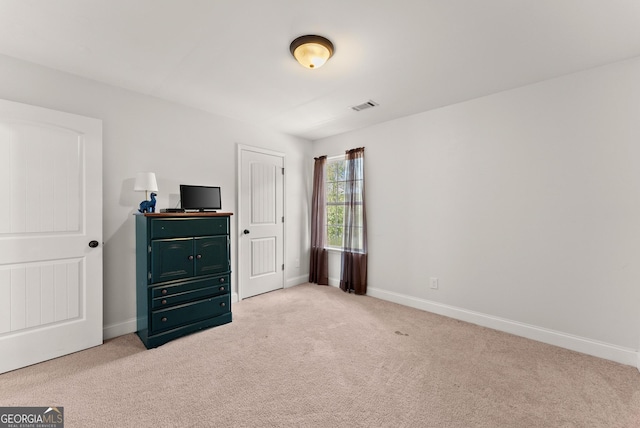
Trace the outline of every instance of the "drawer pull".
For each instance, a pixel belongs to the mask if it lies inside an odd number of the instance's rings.
[[[201,253],[200,255],[199,253],[196,257],[197,259],[201,259],[202,257]]]
[[[194,259],[193,255],[189,255],[191,256],[188,256],[188,260],[193,260]]]
[[[227,305],[225,304],[227,303],[224,302],[220,303],[221,308],[222,307],[225,307]]]
[[[167,318],[166,317],[162,317],[161,320],[162,322],[166,322],[167,320]]]
[[[162,295],[166,295],[167,294],[167,290],[166,289],[162,289],[161,292]]]
[[[219,289],[220,291],[224,291],[225,289],[225,287],[224,286],[220,286]]]
[[[161,304],[163,304],[163,305],[167,303],[167,300],[166,299],[162,299]]]
[[[223,278],[225,277],[221,278],[220,277],[219,282],[224,283],[225,282],[225,278]]]

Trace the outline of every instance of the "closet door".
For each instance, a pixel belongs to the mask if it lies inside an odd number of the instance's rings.
[[[240,146],[239,157],[239,225],[240,234],[239,243],[239,294],[242,299],[284,287],[284,155],[272,152]]]

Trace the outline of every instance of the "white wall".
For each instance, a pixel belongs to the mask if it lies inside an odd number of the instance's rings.
[[[178,201],[179,183],[185,183],[222,186],[223,211],[236,211],[236,143],[284,152],[287,169],[286,182],[286,282],[290,286],[307,280],[308,262],[305,255],[308,239],[308,216],[306,212],[308,164],[311,142],[234,121],[140,94],[102,84],[0,55],[0,98],[103,119],[104,283],[104,321],[106,338],[135,331],[135,264],[134,253],[135,237],[133,215],[145,194],[132,191],[135,174],[140,171],[154,171],[158,179],[159,191],[157,208],[172,206]],[[232,257],[233,291],[237,291],[236,257]],[[232,216],[232,252],[236,249],[236,218]],[[295,260],[301,258],[300,268],[295,268]]]
[[[105,332],[109,337],[135,330],[135,278],[133,213],[142,197],[131,190],[136,171],[155,170],[159,181],[159,207],[168,206],[180,182],[222,185],[224,209],[235,210],[236,142],[286,152],[287,170],[286,189],[287,285],[303,282],[308,272],[308,210],[311,157],[322,154],[334,155],[352,147],[366,146],[368,216],[370,235],[370,294],[635,365],[640,341],[640,131],[640,60],[623,62],[397,120],[312,143],[281,134],[6,57],[0,56],[0,98],[103,119],[104,156]],[[440,278],[440,290],[428,289],[428,277]]]
[[[634,59],[431,111],[314,142],[313,155],[337,155],[352,147],[365,146],[369,240],[369,294],[426,309],[588,353],[635,365],[640,341],[640,83],[640,59]],[[332,256],[331,276],[335,279],[340,261]],[[429,277],[439,277],[440,289],[429,289]]]

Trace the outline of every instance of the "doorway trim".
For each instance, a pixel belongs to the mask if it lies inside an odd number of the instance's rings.
[[[242,263],[242,251],[247,251],[242,245],[243,240],[241,239],[242,227],[241,223],[242,215],[242,153],[245,151],[274,156],[282,158],[282,162],[285,173],[283,177],[283,211],[286,223],[286,210],[287,202],[286,191],[287,187],[286,182],[286,157],[285,153],[263,148],[237,143],[236,159],[237,163],[236,172],[236,208],[237,220],[236,235],[237,249],[235,254],[236,260],[237,273],[235,277],[237,281],[237,300],[240,301],[244,298],[241,281]],[[283,259],[284,267],[283,271],[282,288],[285,288],[287,275],[287,261],[286,228],[283,222]]]

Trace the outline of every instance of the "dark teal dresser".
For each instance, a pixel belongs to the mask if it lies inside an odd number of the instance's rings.
[[[230,237],[230,213],[152,213],[136,215],[136,265],[137,333],[147,349],[156,347],[176,338],[204,329],[232,322],[231,303]]]

